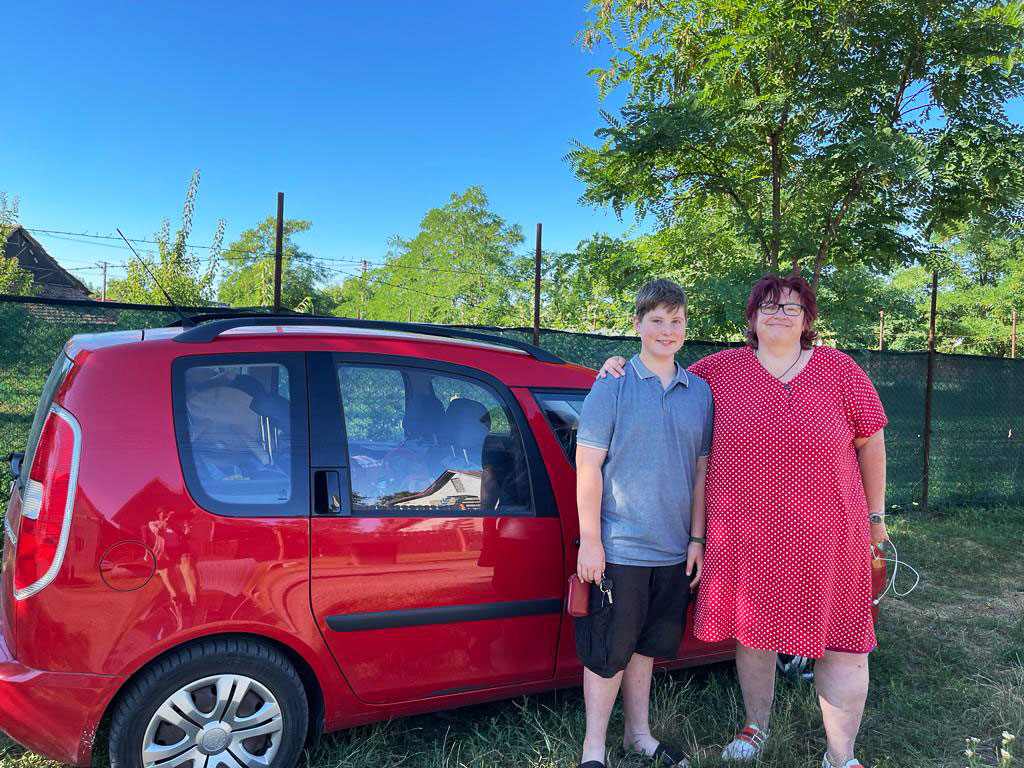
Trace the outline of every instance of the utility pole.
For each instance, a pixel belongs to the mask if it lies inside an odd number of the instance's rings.
[[[540,339],[540,311],[541,289],[541,268],[542,246],[542,224],[537,222],[536,233],[536,241],[534,287],[534,307],[533,330],[533,344],[539,347]]]
[[[279,192],[277,198],[276,248],[275,253],[274,292],[274,301],[273,310],[276,315],[281,312],[281,289],[283,250],[284,202],[284,192]]]
[[[360,283],[361,281],[360,294],[360,304],[358,314],[359,319],[363,318],[365,298],[365,277],[367,269],[367,261],[362,258],[361,263]]]
[[[107,287],[107,271],[108,263],[105,261],[101,262],[102,272],[102,284],[101,301],[106,301]]]

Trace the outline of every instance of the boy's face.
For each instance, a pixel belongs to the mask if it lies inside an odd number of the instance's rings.
[[[664,305],[658,305],[640,318],[634,316],[634,327],[641,340],[642,349],[649,354],[659,357],[673,357],[685,342],[686,328],[686,316],[683,307],[670,308]]]

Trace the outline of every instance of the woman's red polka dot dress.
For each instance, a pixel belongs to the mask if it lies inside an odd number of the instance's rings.
[[[736,637],[744,646],[818,658],[826,649],[862,653],[876,646],[872,616],[870,527],[854,439],[871,436],[888,422],[872,382],[849,356],[829,347],[817,347],[803,369],[785,386],[763,368],[749,346],[721,351],[695,363],[690,369],[709,383],[714,396],[714,429],[706,488],[708,531],[705,564],[695,612],[695,636],[709,643]]]

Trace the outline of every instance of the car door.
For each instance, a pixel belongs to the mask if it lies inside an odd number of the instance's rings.
[[[471,369],[408,358],[316,353],[308,355],[313,463],[311,603],[320,630],[354,692],[366,702],[382,704],[552,678],[561,618],[563,541],[550,486],[533,437],[514,398],[499,381]]]

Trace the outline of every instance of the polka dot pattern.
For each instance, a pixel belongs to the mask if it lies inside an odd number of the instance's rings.
[[[714,396],[714,426],[706,489],[708,537],[704,569],[695,612],[695,636],[709,643],[736,637],[745,646],[819,658],[826,649],[864,653],[876,646],[871,610],[871,548],[867,507],[853,439],[870,436],[888,422],[872,382],[848,355],[828,347],[817,347],[803,369],[785,387],[761,366],[751,348],[726,349],[696,362],[690,369],[709,383]]]

